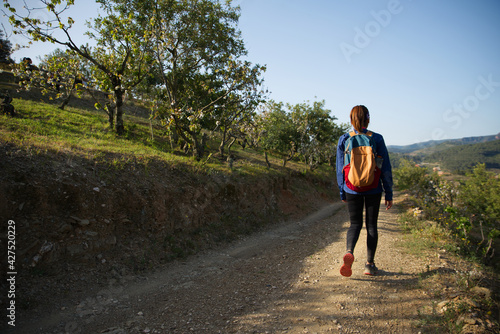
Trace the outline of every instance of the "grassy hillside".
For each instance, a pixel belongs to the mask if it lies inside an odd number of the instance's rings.
[[[485,164],[487,169],[494,170],[500,170],[500,140],[493,136],[486,136],[484,137],[475,137],[439,142],[430,142],[402,147],[397,147],[390,152],[396,157],[409,157],[418,162],[425,162],[439,165],[442,168],[454,173],[459,173],[463,174],[479,163]]]
[[[496,140],[482,143],[463,145],[453,145],[436,150],[423,156],[423,159],[428,162],[436,162],[440,164],[448,170],[455,172],[464,173],[479,163],[485,164],[488,169],[500,170],[500,140]]]
[[[235,160],[231,167],[225,159],[220,159],[218,155],[219,138],[215,136],[207,141],[207,155],[199,162],[171,143],[160,125],[150,123],[148,110],[140,110],[136,107],[125,115],[126,135],[120,136],[108,128],[107,115],[89,107],[93,103],[75,98],[72,105],[81,104],[85,108],[67,107],[63,110],[59,109],[56,104],[32,100],[33,96],[26,100],[17,98],[12,102],[17,112],[16,118],[5,115],[0,115],[0,141],[3,145],[8,144],[27,152],[30,156],[45,155],[63,159],[81,158],[95,164],[105,164],[119,169],[128,163],[139,164],[145,166],[150,162],[166,164],[173,168],[181,168],[190,173],[218,173],[258,180],[266,175],[282,175],[299,174],[315,180],[320,183],[333,183],[334,172],[331,166],[323,165],[311,172],[303,163],[291,160],[285,169],[281,167],[281,157],[268,156],[273,168],[268,169],[261,150],[248,148],[244,149],[236,144],[232,148]]]
[[[213,154],[198,162],[171,143],[164,133],[161,126],[150,123],[148,110],[140,110],[136,107],[125,115],[126,132],[124,136],[119,136],[108,128],[107,115],[91,108],[92,103],[86,100],[74,99],[73,105],[81,104],[85,108],[69,107],[62,110],[47,101],[36,102],[30,94],[29,99],[14,99],[13,104],[18,114],[15,118],[4,115],[0,118],[0,140],[4,143],[9,143],[34,153],[47,152],[80,156],[98,162],[117,163],[129,161],[145,161],[154,160],[198,170],[203,169],[207,170],[214,169],[224,173],[234,173],[257,176],[261,173],[268,173],[263,156],[263,152],[234,145],[232,149],[236,155],[237,160],[232,171],[225,160],[217,157],[219,143],[217,136],[208,140],[208,152]],[[273,171],[307,173],[328,182],[333,170],[327,166],[322,166],[313,172],[306,171],[306,166],[298,162],[290,161],[286,169],[280,168],[281,158],[269,156],[270,161],[273,165]]]
[[[105,115],[101,112],[71,107],[61,110],[54,105],[30,100],[22,100],[16,99],[12,102],[19,116],[13,118],[4,116],[0,119],[0,140],[4,143],[8,143],[25,150],[31,154],[48,154],[57,156],[78,157],[98,163],[107,163],[113,165],[117,165],[132,161],[146,162],[153,159],[174,164],[189,164],[193,161],[188,157],[167,153],[167,142],[158,133],[151,141],[151,132],[148,120],[138,116],[126,116],[127,131],[124,136],[117,136],[113,131],[108,129],[108,125]]]

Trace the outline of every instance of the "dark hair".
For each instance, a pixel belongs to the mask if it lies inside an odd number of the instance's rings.
[[[368,126],[369,121],[370,117],[368,109],[363,105],[358,105],[354,107],[353,107],[351,111],[350,116],[351,124],[353,125],[354,129],[358,131],[358,132],[362,132],[362,129]]]

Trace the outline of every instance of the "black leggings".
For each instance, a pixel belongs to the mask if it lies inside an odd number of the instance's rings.
[[[373,263],[377,246],[378,240],[377,221],[379,212],[382,193],[366,195],[358,194],[356,195],[347,193],[346,196],[351,225],[350,226],[347,232],[347,251],[353,252],[361,231],[363,224],[363,209],[366,208],[367,248],[367,262]]]

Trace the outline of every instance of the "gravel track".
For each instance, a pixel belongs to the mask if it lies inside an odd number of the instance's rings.
[[[379,243],[376,259],[380,271],[378,276],[363,276],[366,247],[366,233],[363,229],[354,254],[353,275],[349,278],[341,277],[339,270],[345,249],[345,235],[349,222],[346,206],[340,202],[329,205],[299,221],[288,222],[274,228],[238,241],[223,249],[204,252],[181,261],[171,263],[150,273],[137,276],[114,277],[97,291],[90,287],[82,287],[85,297],[69,294],[66,300],[55,300],[52,309],[35,310],[20,317],[15,333],[213,333],[418,333],[414,326],[424,306],[431,303],[430,297],[416,287],[418,276],[429,264],[402,253],[397,244],[402,237],[397,221],[398,200],[389,212],[382,206],[379,221]]]

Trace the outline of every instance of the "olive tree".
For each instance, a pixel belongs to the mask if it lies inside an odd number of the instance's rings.
[[[33,88],[39,89],[43,95],[49,94],[49,98],[61,101],[59,108],[64,109],[74,94],[80,98],[84,90],[84,78],[89,76],[83,74],[87,72],[84,59],[76,55],[70,50],[62,51],[61,49],[57,49],[43,57],[39,66],[35,70],[28,63],[24,62],[14,67],[14,73],[19,78],[18,82],[20,89],[29,90]]]
[[[282,160],[282,166],[285,167],[287,162],[294,158],[299,149],[298,145],[300,141],[300,134],[290,115],[285,108],[283,103],[270,100],[265,106],[257,117],[256,121],[258,129],[258,146],[264,149],[267,165],[270,166],[267,158],[267,154],[271,154],[280,156]]]
[[[219,95],[223,97],[218,100],[211,114],[211,121],[208,125],[212,127],[215,122],[215,129],[220,135],[219,156],[224,158],[226,144],[228,149],[228,153],[231,155],[231,147],[236,140],[240,139],[242,143],[247,143],[247,137],[246,130],[255,117],[255,111],[259,104],[265,101],[265,92],[259,88],[262,83],[260,76],[264,68],[257,65],[252,67],[249,62],[234,62],[227,67],[227,74],[217,90]]]
[[[91,31],[87,33],[90,39],[96,42],[96,46],[82,45],[76,45],[71,30],[75,22],[73,18],[65,15],[66,10],[74,4],[74,0],[40,0],[38,5],[31,7],[25,4],[21,13],[19,3],[15,7],[9,0],[4,0],[4,6],[10,13],[9,19],[15,33],[22,34],[32,41],[47,42],[53,43],[69,49],[76,55],[88,61],[94,69],[95,82],[99,84],[99,88],[112,97],[112,109],[116,118],[115,129],[118,134],[124,133],[123,114],[123,103],[126,92],[132,89],[149,74],[147,70],[150,66],[150,58],[148,32],[143,29],[136,19],[133,7],[122,7],[128,9],[127,13],[118,11],[115,2],[110,0],[97,0],[107,16],[100,16],[86,23]],[[40,10],[44,10],[46,15],[33,15]]]
[[[201,158],[204,152],[206,139],[204,130],[215,129],[218,120],[223,125],[219,129],[226,129],[238,119],[242,119],[243,114],[251,111],[253,102],[259,98],[260,74],[265,68],[240,59],[247,54],[237,25],[239,17],[239,8],[231,6],[230,0],[224,3],[213,0],[158,0],[152,1],[132,0],[137,11],[145,14],[149,20],[154,44],[155,62],[160,80],[156,86],[157,114],[169,128],[173,129],[189,148],[197,159]]]
[[[285,105],[281,102],[269,101],[256,117],[256,128],[252,132],[255,140],[256,136],[258,144],[268,153],[280,156],[283,160],[283,167],[290,160],[296,157],[304,159],[307,165],[312,169],[328,161],[332,166],[336,151],[336,144],[339,138],[346,130],[347,125],[335,123],[336,117],[330,115],[331,111],[325,108],[325,101],[317,101],[312,104],[306,102],[293,105],[289,104]]]
[[[347,130],[346,125],[339,125],[335,123],[336,117],[331,114],[331,110],[325,108],[325,100],[321,101],[314,101],[312,105],[307,102],[292,105],[288,105],[292,121],[299,134],[297,145],[299,154],[305,161],[308,166],[313,169],[320,164],[327,161],[333,166],[333,162],[336,152],[336,144],[341,135]]]
[[[12,63],[13,61],[11,58],[11,54],[13,50],[12,45],[12,44],[9,40],[4,38],[5,34],[1,29],[0,32],[0,63]]]

